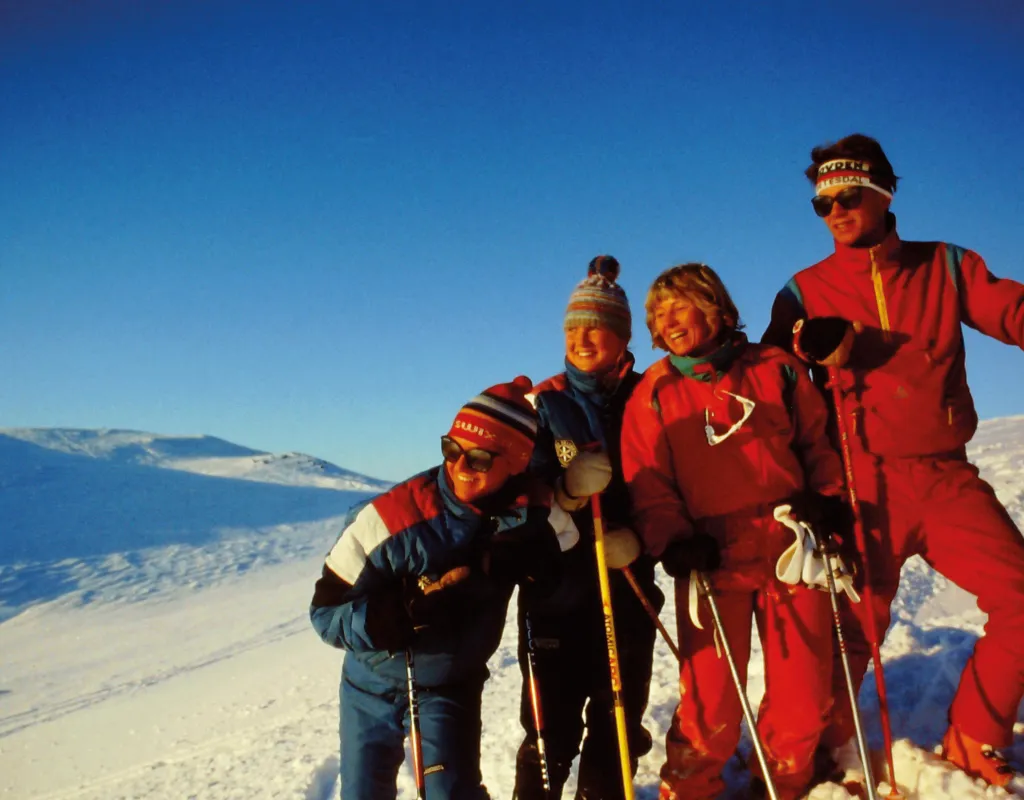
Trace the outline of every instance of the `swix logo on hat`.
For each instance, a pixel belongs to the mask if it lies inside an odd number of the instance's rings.
[[[452,424],[449,434],[474,443],[484,448],[510,454],[530,456],[537,431],[537,414],[526,397],[532,386],[530,379],[522,375],[512,382],[493,386],[476,396],[462,407]]]
[[[460,431],[487,440],[496,440],[497,438],[494,434],[479,425],[457,417],[453,424],[452,429]]]

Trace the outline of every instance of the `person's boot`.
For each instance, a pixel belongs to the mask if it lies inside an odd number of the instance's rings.
[[[517,753],[515,783],[512,800],[544,800],[561,797],[562,789],[568,777],[571,764],[563,764],[548,757],[549,782],[551,787],[550,793],[544,789],[541,778],[540,757],[535,741],[525,740]]]
[[[869,794],[866,784],[866,778],[855,737],[838,747],[830,748],[825,745],[818,745],[814,755],[814,770],[810,784],[811,787],[825,783],[833,783],[841,785],[851,797],[868,798]],[[879,759],[875,753],[871,753],[872,767],[876,781],[887,773],[885,766]]]
[[[981,778],[990,784],[999,787],[1006,787],[1015,777],[1015,770],[992,746],[984,744],[973,739],[954,726],[950,726],[942,740],[942,757],[972,777]]]

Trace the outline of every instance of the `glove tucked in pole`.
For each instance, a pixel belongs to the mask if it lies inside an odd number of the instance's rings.
[[[791,505],[784,504],[774,508],[774,518],[792,531],[796,540],[780,557],[776,565],[776,577],[784,583],[791,585],[803,584],[813,588],[827,590],[829,582],[826,573],[830,573],[841,591],[845,591],[853,602],[860,602],[860,597],[853,585],[853,576],[840,556],[835,553],[826,554],[818,545],[818,540],[809,523],[793,518]]]

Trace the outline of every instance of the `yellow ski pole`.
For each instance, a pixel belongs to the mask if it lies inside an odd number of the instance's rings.
[[[617,734],[623,782],[625,800],[635,799],[627,734],[621,675],[615,633],[608,568],[605,548],[603,522],[601,513],[600,494],[593,494],[590,499],[593,516],[596,559],[605,627]]]

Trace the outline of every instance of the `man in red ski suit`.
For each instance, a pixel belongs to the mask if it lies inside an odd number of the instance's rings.
[[[799,318],[838,317],[863,324],[841,376],[842,413],[849,431],[855,487],[862,505],[875,606],[843,604],[844,622],[855,679],[862,680],[871,654],[865,628],[868,613],[875,615],[880,636],[887,629],[903,563],[917,553],[939,572],[975,596],[989,620],[965,669],[949,712],[950,726],[943,740],[945,758],[972,774],[999,786],[1010,782],[1013,772],[994,748],[1009,746],[1024,685],[1024,539],[989,486],[966,459],[965,446],[976,430],[977,418],[966,378],[963,323],[1005,343],[1024,347],[1024,285],[992,276],[977,253],[947,243],[900,241],[889,206],[898,181],[879,143],[856,133],[833,144],[815,148],[806,175],[817,186],[813,204],[834,237],[835,253],[797,274],[776,297],[764,342],[791,348],[793,324]],[[823,744],[838,748],[855,733],[841,676],[834,687],[835,711]],[[825,376],[816,369],[815,379],[824,387]]]
[[[780,797],[789,800],[802,795],[812,776],[814,753],[830,707],[832,645],[829,595],[814,589],[784,584],[776,578],[776,563],[794,538],[772,515],[783,502],[804,510],[804,518],[826,524],[842,487],[841,463],[826,436],[827,409],[800,363],[779,348],[749,343],[740,331],[738,314],[718,276],[706,265],[688,264],[667,270],[654,283],[647,297],[647,319],[654,344],[670,353],[649,368],[627,404],[621,441],[623,469],[632,500],[633,521],[648,550],[676,580],[676,604],[681,656],[680,701],[666,739],[666,762],[661,771],[660,800],[712,800],[724,789],[721,771],[739,743],[742,708],[726,661],[718,655],[712,622],[701,606],[702,630],[689,622],[688,604],[690,569],[708,573],[743,683],[750,654],[752,616],[757,622],[765,662],[766,690],[756,723]]]

